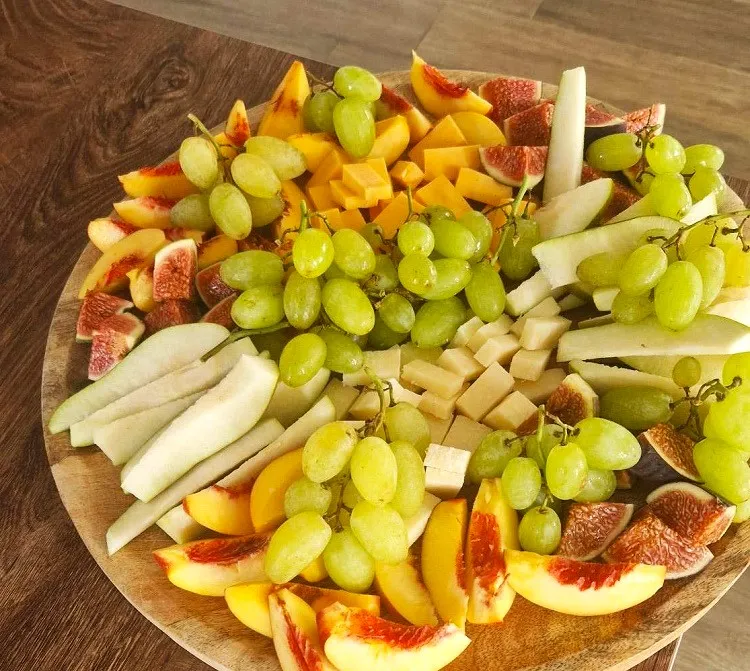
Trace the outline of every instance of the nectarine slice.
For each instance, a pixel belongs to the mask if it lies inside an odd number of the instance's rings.
[[[233,487],[212,486],[186,497],[183,502],[184,509],[195,521],[214,532],[229,535],[242,535],[251,534],[255,531],[250,514],[250,495],[253,483],[249,482]]]
[[[284,139],[291,135],[300,133],[304,131],[304,124],[302,116],[302,110],[305,101],[310,94],[310,89],[304,66],[300,61],[294,61],[275,91],[267,105],[264,115],[260,122],[257,133],[259,135],[269,135]]]
[[[138,228],[118,218],[106,217],[94,219],[90,222],[87,229],[89,239],[99,251],[104,252],[118,242],[139,229]]]
[[[161,197],[141,197],[132,199],[128,199],[112,204],[115,210],[122,220],[139,228],[152,228],[165,229],[171,226],[170,211],[176,201]]]
[[[237,99],[229,113],[224,132],[228,140],[236,147],[241,147],[251,134],[245,104],[241,99]]]
[[[390,609],[412,624],[417,625],[437,625],[438,621],[434,605],[421,577],[416,558],[412,552],[404,562],[393,565],[377,562],[375,572],[375,587]]]
[[[282,523],[286,518],[284,512],[284,496],[287,488],[295,481],[303,476],[302,465],[302,447],[281,456],[266,466],[259,475],[253,486],[250,498],[250,516],[256,531],[265,531],[273,529]]]
[[[145,197],[162,197],[176,200],[199,191],[185,176],[178,161],[174,160],[152,167],[144,167],[118,177],[126,194],[134,198]]]

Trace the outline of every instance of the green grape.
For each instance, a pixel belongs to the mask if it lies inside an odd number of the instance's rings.
[[[380,80],[367,70],[357,66],[348,65],[339,68],[334,75],[333,84],[335,90],[340,96],[345,97],[357,96],[368,101],[375,101],[380,98],[382,87]]]
[[[597,139],[589,145],[586,151],[586,162],[594,169],[606,171],[615,171],[624,170],[636,164],[641,157],[641,149],[636,135],[631,133],[617,133]]]
[[[654,177],[649,191],[653,205],[659,215],[679,220],[686,214],[692,204],[692,199],[690,193],[681,176],[675,173],[666,173]]]
[[[700,310],[710,306],[718,295],[724,283],[726,274],[726,264],[724,252],[717,247],[707,246],[701,246],[694,250],[686,257],[686,261],[693,264],[698,270],[701,276],[703,289]]]
[[[522,440],[515,440],[516,434],[510,431],[498,430],[486,435],[471,456],[467,470],[467,477],[470,482],[477,484],[486,478],[494,478],[502,476],[503,472],[510,461],[521,454],[523,446]]]
[[[722,218],[710,223],[705,223],[697,225],[688,232],[681,241],[681,249],[683,256],[687,257],[696,249],[703,246],[712,245],[716,246],[723,250],[727,255],[730,249],[738,247],[738,242],[736,233],[723,233],[722,230],[725,227],[735,228],[737,226],[731,218]]]
[[[360,97],[352,96],[339,101],[333,109],[333,121],[336,135],[343,149],[354,158],[362,158],[368,155],[372,149],[375,138],[375,123],[371,105]]]
[[[510,506],[517,510],[521,510],[527,508],[533,504],[541,488],[542,481],[539,466],[532,458],[517,456],[509,460],[502,472],[502,488]]]
[[[425,492],[425,471],[421,455],[410,443],[402,441],[394,441],[390,446],[396,460],[398,477],[395,493],[389,505],[405,519],[415,514],[421,507]]]
[[[335,373],[354,373],[362,368],[364,361],[364,357],[361,349],[357,343],[348,335],[332,328],[323,328],[317,333],[325,343],[327,351],[324,366]]]
[[[283,297],[283,292],[280,286],[258,286],[246,290],[236,299],[231,308],[231,316],[235,323],[243,329],[258,329],[272,326],[280,322],[284,318]]]
[[[624,324],[636,324],[652,314],[654,310],[654,305],[649,295],[635,296],[629,296],[621,292],[615,296],[612,306],[612,316],[616,322]]]
[[[526,219],[517,219],[518,239],[514,245],[514,236],[509,229],[504,232],[498,257],[502,272],[511,279],[518,280],[526,279],[538,265],[536,260],[530,250],[541,241],[538,225],[535,221]]]
[[[742,249],[742,246],[738,244],[731,247],[725,254],[726,271],[725,276],[725,282],[726,286],[731,286],[744,287],[750,285],[750,254]]]
[[[303,117],[306,129],[315,132],[324,132],[332,134],[335,132],[333,120],[333,111],[336,105],[340,100],[339,96],[333,91],[326,89],[308,97],[303,106]]]
[[[231,168],[232,177],[237,186],[244,192],[250,195],[262,198],[271,198],[280,191],[281,183],[279,178],[274,171],[271,165],[257,155],[244,153],[239,155],[232,161]]]
[[[311,228],[305,228],[294,241],[292,252],[292,257],[295,269],[304,277],[309,278],[320,277],[331,265],[334,258],[334,248],[330,237],[322,230]]]
[[[346,273],[342,270],[333,262],[324,273],[324,277],[326,280],[337,279],[347,279]]]
[[[732,523],[739,524],[746,521],[750,518],[750,499],[749,499],[741,503],[737,504],[735,513],[733,518]]]
[[[199,230],[208,232],[213,230],[215,226],[210,210],[208,196],[204,194],[191,194],[178,201],[170,210],[170,222],[172,226]]]
[[[399,283],[396,267],[389,256],[379,254],[376,257],[376,263],[372,275],[366,280],[365,285],[367,289],[377,293],[383,292],[384,293],[390,292],[397,288]]]
[[[685,148],[686,163],[681,171],[684,174],[691,174],[695,172],[696,167],[703,166],[717,170],[721,168],[724,162],[724,153],[719,147],[708,144],[697,144]]]
[[[583,488],[573,499],[578,502],[599,502],[608,500],[615,491],[617,483],[615,473],[610,470],[602,470],[589,468],[586,481]]]
[[[621,291],[629,296],[639,296],[647,293],[656,286],[666,271],[668,266],[667,255],[658,244],[646,244],[636,249],[628,256],[620,270],[618,283]]]
[[[743,384],[746,384],[746,389],[750,387],[750,352],[746,353],[733,354],[727,358],[723,366],[722,375],[722,381],[724,385],[728,385],[732,384],[735,378],[739,378]]]
[[[724,399],[713,403],[710,408],[709,415],[713,432],[717,438],[745,452],[750,452],[750,426],[747,421],[748,413],[750,409],[750,394],[747,386],[743,384],[739,387],[728,391]]]
[[[375,561],[365,550],[350,529],[345,529],[334,534],[323,553],[323,561],[330,578],[342,589],[355,593],[368,591],[372,583],[375,575]]]
[[[718,198],[724,190],[726,183],[721,173],[711,168],[703,166],[698,166],[690,179],[688,184],[690,193],[694,201],[698,201],[706,197],[714,192]]]
[[[586,258],[578,264],[576,273],[579,279],[595,287],[608,287],[618,284],[620,270],[624,262],[627,257],[607,252],[601,252]]]
[[[282,584],[290,581],[322,554],[331,539],[331,529],[320,515],[310,510],[298,514],[285,521],[273,534],[269,543],[264,562],[265,573],[273,583]]]
[[[553,554],[559,545],[561,537],[561,523],[558,514],[551,508],[538,506],[528,510],[521,520],[518,530],[519,542],[523,550],[545,555]]]
[[[362,227],[359,232],[365,238],[376,253],[383,250],[384,239],[380,227],[373,222],[369,222]]]
[[[383,322],[393,331],[397,333],[408,333],[411,329],[415,320],[415,313],[411,303],[404,297],[398,294],[392,293],[384,297],[378,308],[378,315]]]
[[[363,500],[361,496],[353,482],[350,479],[345,486],[342,495],[342,501],[343,505],[351,510],[354,508],[359,501]]]
[[[321,483],[333,478],[344,470],[358,441],[358,437],[355,430],[343,422],[337,421],[325,425],[317,429],[306,442],[303,449],[303,457],[302,468],[305,475],[312,481]]]
[[[434,260],[433,262],[437,275],[437,280],[434,286],[429,290],[421,295],[428,300],[439,300],[448,298],[457,294],[465,288],[470,282],[472,276],[472,272],[470,264],[464,260],[452,258],[442,258]]]
[[[538,439],[536,432],[528,437],[525,442],[525,451],[526,455],[534,460],[542,471],[545,469],[548,456],[551,449],[560,443],[562,439],[562,434],[559,428],[554,425],[545,425],[543,431],[541,443]]]
[[[303,333],[291,339],[283,349],[279,362],[280,379],[290,387],[299,387],[310,381],[324,365],[326,358],[326,343],[317,335],[313,333]]]
[[[601,470],[622,470],[633,467],[641,458],[641,447],[637,440],[627,429],[612,421],[598,417],[584,419],[576,424],[576,443],[584,453],[588,464],[591,468]]]
[[[420,214],[420,218],[426,220],[428,224],[432,225],[435,221],[446,220],[455,220],[455,217],[452,211],[446,207],[441,205],[433,204],[425,208]]]
[[[350,468],[352,480],[364,499],[378,505],[389,503],[395,494],[398,474],[396,458],[389,446],[384,440],[375,436],[370,436],[358,442],[352,455]]]
[[[665,422],[669,419],[672,413],[671,406],[671,397],[665,391],[651,387],[643,386],[627,386],[607,390],[600,398],[600,416],[621,425],[632,431],[643,431],[657,424]],[[591,465],[595,467],[619,470],[626,467],[616,466],[606,466],[599,463]]]
[[[686,160],[686,156],[685,151],[681,144],[672,136],[665,134],[660,134],[650,139],[645,150],[645,156],[650,168],[655,174],[678,173],[683,170]]]
[[[465,295],[470,308],[481,320],[488,323],[496,320],[502,315],[506,302],[506,292],[502,279],[499,274],[488,262],[484,261],[472,267],[471,279],[465,288]]]
[[[293,269],[284,288],[283,297],[284,310],[287,320],[292,327],[299,330],[306,330],[314,324],[318,317],[321,305],[321,290],[319,282],[316,278],[305,278]]]
[[[656,287],[654,294],[654,311],[659,322],[667,328],[677,331],[684,329],[693,321],[701,305],[703,297],[703,282],[697,267],[688,261],[677,261],[669,266]]]
[[[581,447],[574,443],[554,446],[548,455],[545,473],[547,484],[550,491],[557,499],[568,500],[572,499],[582,491],[587,479],[588,469],[586,457]]]
[[[435,242],[434,236],[431,229],[423,222],[418,220],[407,221],[399,230],[397,235],[398,249],[405,255],[413,253],[418,253],[427,256],[431,254],[434,248]]]
[[[183,172],[189,181],[202,190],[207,190],[215,184],[219,176],[218,156],[214,144],[202,137],[187,137],[181,144],[179,151],[179,162]]]
[[[376,256],[371,246],[359,233],[351,229],[342,229],[334,233],[331,239],[334,247],[334,262],[348,276],[360,280],[368,277],[376,268]]]
[[[363,500],[356,505],[352,512],[350,522],[352,531],[363,547],[375,560],[390,564],[400,563],[406,559],[408,552],[408,543],[405,524],[400,515],[388,505],[378,506],[368,501]]]
[[[417,312],[414,325],[411,332],[411,340],[419,347],[436,347],[445,345],[453,338],[459,326],[466,321],[466,310],[462,301],[455,296],[448,299],[429,301],[422,305]]]
[[[314,482],[303,476],[291,484],[287,489],[284,496],[284,511],[287,518],[293,517],[299,513],[309,511],[324,515],[328,510],[332,500],[332,493],[321,484]]]
[[[701,364],[696,358],[688,356],[680,358],[673,367],[672,374],[672,378],[676,385],[683,388],[689,388],[699,383],[701,376]]]
[[[413,446],[421,457],[425,455],[431,440],[429,425],[420,411],[409,403],[401,402],[388,408],[385,412],[384,422],[390,439],[396,443],[406,442]]]
[[[639,194],[643,196],[649,193],[654,179],[654,174],[647,172],[643,172],[638,177],[631,180],[632,185]]]
[[[245,143],[246,153],[260,157],[273,169],[279,179],[283,181],[293,179],[303,174],[307,168],[304,156],[301,151],[284,140],[271,136],[256,136],[248,139]]]
[[[434,237],[434,248],[437,253],[448,258],[467,260],[471,258],[478,252],[478,242],[471,231],[456,220],[450,219],[437,218],[432,220],[430,227]]]
[[[209,196],[209,207],[211,216],[220,230],[229,237],[236,240],[241,240],[248,236],[252,229],[252,215],[250,207],[242,192],[234,185],[227,183],[222,183],[213,188]]]
[[[331,279],[324,285],[322,295],[322,303],[326,313],[334,324],[348,333],[355,335],[367,335],[372,329],[375,322],[375,312],[367,296],[357,284],[347,279]]]
[[[437,282],[437,271],[433,262],[427,256],[417,253],[405,255],[398,264],[398,278],[402,285],[408,290],[418,295],[422,295],[434,287]]]
[[[275,253],[259,250],[248,250],[233,255],[222,262],[220,268],[220,277],[223,282],[234,289],[243,290],[259,286],[280,284],[284,275],[283,263]]]
[[[470,210],[459,218],[458,222],[466,228],[471,231],[477,241],[477,249],[475,254],[468,260],[473,263],[477,263],[483,259],[489,250],[494,232],[492,225],[487,217],[483,214],[475,210]]]
[[[656,244],[660,245],[665,241],[672,236],[672,232],[662,228],[652,228],[654,229],[649,229],[640,236],[637,243],[639,247],[648,244]],[[674,259],[670,259],[671,263]],[[672,248],[666,253],[670,252]]]
[[[246,194],[244,194],[247,201],[250,207],[254,227],[258,228],[266,226],[276,220],[283,214],[285,205],[281,196],[277,194],[270,198],[260,198]]]
[[[730,444],[712,439],[706,439],[696,444],[693,450],[693,460],[697,469],[707,488],[734,504],[741,504],[750,498],[750,467],[747,462],[747,455],[733,448]],[[745,417],[738,417],[739,422],[746,422]]]
[[[408,338],[409,333],[399,333],[389,328],[378,315],[376,316],[373,327],[368,336],[368,345],[371,349],[378,350],[384,350],[400,344]]]

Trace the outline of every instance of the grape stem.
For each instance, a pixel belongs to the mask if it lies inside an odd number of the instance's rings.
[[[228,345],[242,338],[255,335],[260,335],[275,332],[289,327],[288,321],[282,321],[274,325],[256,329],[241,329],[233,332],[224,340],[201,357],[201,361],[205,362]]]
[[[196,130],[208,140],[214,147],[217,153],[218,159],[222,161],[226,160],[221,151],[221,147],[202,121],[194,114],[191,113],[187,115],[189,120],[194,124]]]
[[[308,70],[307,75],[309,80],[311,80],[314,85],[318,85],[323,87],[324,89],[329,90],[333,92],[340,98],[340,97],[331,84],[319,78]]]
[[[560,418],[546,410],[545,406],[540,406],[540,410],[543,410],[544,414],[547,418],[551,419],[553,423],[562,429],[563,433],[561,445],[567,444],[568,440],[571,435],[575,435],[579,432],[575,427],[567,424],[560,419]]]
[[[499,243],[491,259],[493,265],[497,262],[500,252],[503,247],[509,233],[512,229],[513,235],[513,246],[515,247],[520,239],[517,230],[517,220],[519,207],[522,200],[529,187],[529,179],[528,174],[524,174],[522,182],[515,197],[510,206],[510,212],[506,214],[506,221],[503,227],[503,232]],[[529,203],[528,201],[525,206],[522,218],[525,218],[528,211]],[[495,209],[501,209],[508,206],[506,205],[502,206],[496,206]],[[490,214],[493,210],[492,208],[486,212]]]
[[[313,211],[309,216],[310,218],[315,217],[321,219],[323,223],[326,227],[330,235],[334,235],[335,231],[331,226],[329,222],[328,217],[322,213],[318,211]]]
[[[699,413],[699,408],[714,395],[717,401],[722,401],[726,396],[727,392],[741,385],[742,381],[740,377],[735,377],[729,385],[724,385],[718,378],[710,380],[704,383],[699,387],[694,396],[691,397],[689,387],[684,389],[685,397],[671,403],[669,408],[673,411],[681,405],[685,403],[689,404],[689,409],[687,419],[679,426],[675,428],[679,431],[688,431],[692,433],[694,437],[698,438],[702,436]]]
[[[377,434],[383,427],[386,437],[386,441],[390,443],[387,427],[384,426],[384,419],[386,409],[395,403],[393,396],[393,389],[391,384],[380,379],[369,366],[364,366],[364,371],[370,379],[379,399],[379,410],[376,416],[367,422],[362,430],[364,436],[371,436]],[[385,392],[387,388],[390,402],[387,402]]]

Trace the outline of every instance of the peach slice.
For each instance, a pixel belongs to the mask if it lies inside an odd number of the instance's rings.
[[[287,141],[301,152],[305,159],[305,163],[308,171],[313,172],[318,168],[324,159],[337,145],[336,139],[333,135],[326,133],[300,133],[288,137]]]
[[[438,621],[434,605],[421,577],[414,554],[410,552],[406,561],[393,565],[377,562],[375,572],[375,586],[378,592],[390,609],[412,624],[417,625],[437,625]]]
[[[87,230],[89,239],[99,251],[104,252],[118,242],[139,229],[138,228],[126,222],[116,218],[105,217],[95,219],[90,222]]]
[[[238,245],[237,241],[223,234],[220,234],[201,243],[198,248],[197,265],[197,270],[200,271],[233,255],[238,252]]]
[[[236,585],[227,589],[224,595],[229,609],[245,626],[269,638],[272,637],[268,598],[271,593],[283,588],[290,590],[310,605],[315,612],[319,612],[336,602],[363,609],[377,616],[380,612],[380,597],[372,595],[353,593],[341,590],[328,589],[297,583],[289,583],[282,585],[265,582]]]
[[[145,167],[118,177],[126,194],[134,198],[145,197],[162,197],[176,200],[199,191],[185,176],[178,161],[174,160],[152,167]]]
[[[603,564],[579,561],[556,556],[544,556],[529,552],[506,550],[505,555],[509,583],[520,595],[535,604],[559,612],[572,615],[604,615],[624,610],[644,601],[654,595],[663,585],[666,572],[666,567],[632,563]]]
[[[238,150],[229,139],[225,132],[220,132],[213,137],[219,146],[219,152],[222,157],[229,160],[233,160],[238,154]]]
[[[421,563],[423,579],[438,613],[442,620],[452,623],[461,629],[465,627],[469,599],[466,587],[466,577],[464,553],[464,542],[467,526],[467,504],[465,499],[455,499],[439,503],[434,509],[423,535]]]
[[[245,104],[241,99],[237,99],[231,109],[226,122],[224,133],[229,141],[236,147],[241,147],[251,135]]]
[[[306,581],[311,583],[315,583],[323,581],[328,577],[328,573],[324,563],[322,555],[321,555],[314,560],[304,569],[300,572],[299,576]]]
[[[268,599],[273,642],[282,671],[337,671],[327,659],[320,644],[315,611],[302,599],[286,588],[270,594]]]
[[[154,556],[157,562],[165,571],[169,580],[176,586],[194,593],[209,596],[222,596],[227,588],[237,584],[267,580],[264,570],[264,560],[271,534],[257,534],[230,538],[220,538],[194,541],[183,545],[175,545],[155,551]]]
[[[291,135],[301,133],[305,130],[303,121],[302,112],[304,102],[310,94],[310,88],[305,69],[302,63],[298,61],[294,61],[275,91],[267,105],[264,115],[260,122],[257,133],[259,135],[269,135],[284,139]]]
[[[419,101],[427,112],[437,117],[443,117],[454,112],[471,111],[486,115],[491,111],[492,105],[466,87],[450,81],[437,69],[428,64],[413,51],[413,60],[410,73],[412,87]]]
[[[410,141],[410,133],[408,124],[405,117],[401,115],[397,115],[388,119],[377,122],[375,126],[376,130],[376,138],[368,158],[383,158],[388,166],[396,162],[407,148]]]
[[[490,146],[499,144],[503,145],[507,144],[506,139],[503,133],[496,123],[486,116],[477,112],[469,111],[461,111],[451,115],[453,120],[460,129],[469,145]]]
[[[422,139],[432,129],[432,124],[422,112],[405,98],[383,84],[380,98],[376,105],[378,112],[379,118],[389,118],[396,115],[404,115],[409,126],[410,136],[410,143],[414,144]]]
[[[281,456],[267,465],[260,473],[252,489],[250,500],[250,516],[255,529],[260,532],[273,529],[285,520],[284,507],[284,496],[287,488],[295,481],[303,476],[302,465],[302,447]]]
[[[167,242],[163,231],[156,229],[143,229],[135,232],[115,244],[104,252],[88,273],[81,286],[78,296],[82,300],[89,291],[100,291],[111,293],[125,287],[127,283],[127,273],[132,270],[151,266],[158,250]]]
[[[186,497],[183,501],[183,508],[194,520],[203,526],[217,533],[234,536],[253,534],[255,530],[250,515],[250,497],[253,481],[230,487],[214,485]]]
[[[164,229],[170,227],[171,223],[170,216],[170,211],[176,201],[162,197],[152,197],[148,196],[124,200],[113,204],[114,209],[123,220],[139,228],[151,228]]]
[[[153,295],[153,268],[148,268],[134,269],[128,272],[127,276],[129,280],[129,289],[132,301],[138,309],[144,312],[151,312],[156,306]]]
[[[399,624],[378,617],[358,608],[349,608],[337,602],[319,613],[317,617],[320,639],[327,657],[339,671],[415,671],[437,671],[456,659],[470,644],[470,639],[454,624],[445,624],[441,626],[416,626]]]
[[[470,518],[467,542],[467,580],[469,595],[468,621],[478,624],[502,622],[513,602],[515,593],[507,581],[507,573],[503,555],[504,549],[519,549],[517,512],[509,505],[503,492],[500,478],[482,480]]]

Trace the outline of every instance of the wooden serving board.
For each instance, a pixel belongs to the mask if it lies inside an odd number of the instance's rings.
[[[54,408],[85,384],[88,346],[75,343],[74,333],[79,306],[77,290],[100,253],[89,244],[81,255],[64,288],[51,323],[45,355],[42,390],[42,416],[47,454],[62,501],[86,546],[109,579],[142,614],[183,647],[208,664],[223,671],[275,671],[279,668],[271,641],[245,628],[227,609],[223,599],[194,595],[172,586],[151,556],[151,551],[171,544],[171,540],[155,526],[110,558],[106,552],[105,531],[133,501],[119,489],[119,472],[97,448],[71,449],[67,432],[51,436],[46,427]],[[699,576],[668,582],[657,595],[645,603],[620,613],[598,617],[572,617],[541,609],[518,597],[504,625],[467,627],[473,645],[449,667],[450,671],[467,671],[479,668],[489,671],[537,670],[542,671],[625,671],[682,634],[715,604],[744,571],[750,559],[750,524],[732,527],[725,537],[712,548],[717,557]],[[389,72],[381,76],[385,83],[413,100],[407,72]],[[463,71],[447,71],[448,76],[474,87],[496,75]],[[253,127],[260,120],[263,105],[248,111]],[[748,184],[731,181],[747,201]],[[554,98],[556,87],[545,83],[542,96]]]

